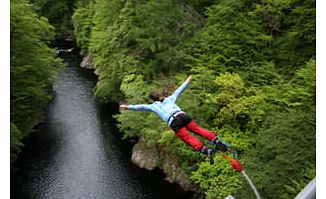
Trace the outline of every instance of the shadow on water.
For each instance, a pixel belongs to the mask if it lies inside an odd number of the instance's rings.
[[[54,97],[46,110],[47,120],[43,123],[37,126],[37,131],[24,140],[25,146],[22,153],[15,163],[11,173],[11,198],[17,199],[30,198],[34,199],[55,198],[83,198],[114,199],[137,198],[143,199],[178,198],[192,198],[192,193],[182,191],[179,186],[164,181],[165,175],[160,170],[149,171],[139,168],[130,162],[132,143],[123,139],[116,126],[116,122],[112,116],[118,112],[118,104],[102,104],[93,97],[93,89],[97,78],[91,71],[78,67],[81,59],[74,42],[55,43],[59,49],[75,48],[71,53],[60,54],[67,64],[66,68],[59,72],[54,88]]]

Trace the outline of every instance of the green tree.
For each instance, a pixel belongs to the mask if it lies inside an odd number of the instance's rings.
[[[93,29],[91,39],[89,46],[89,50],[94,59],[95,68],[99,71],[99,80],[96,86],[95,93],[98,97],[104,101],[118,101],[121,97],[120,87],[124,76],[131,73],[136,73],[139,63],[133,56],[129,56],[129,45],[133,40],[130,34],[131,23],[130,16],[132,13],[132,4],[127,1],[116,19],[111,21],[107,19],[108,23],[105,29],[101,29],[102,23],[96,24]]]
[[[274,0],[265,0],[260,3],[254,4],[254,9],[251,14],[263,24],[265,30],[271,37],[268,47],[269,47],[267,52],[269,60],[273,60],[280,71],[285,75],[294,75],[296,70],[304,67],[305,63],[311,58],[315,57],[316,50],[315,46],[316,38],[315,34],[316,30],[316,4],[315,0],[304,1],[298,0],[291,1],[289,0],[278,1]]]
[[[135,14],[133,18],[133,24],[131,33],[137,43],[137,47],[136,50],[140,50],[143,52],[140,58],[144,59],[144,68],[143,72],[148,76],[153,77],[159,73],[163,73],[169,75],[171,71],[177,71],[183,68],[182,61],[184,56],[183,49],[183,44],[187,39],[193,35],[197,27],[194,19],[189,10],[185,9],[183,4],[180,1],[168,0],[162,1],[147,1],[146,3],[140,4],[135,8]]]
[[[83,52],[83,53],[87,53],[88,51],[89,42],[92,29],[93,25],[93,17],[94,13],[93,4],[90,4],[85,7],[83,7],[76,9],[72,17],[75,35],[76,36],[77,44],[79,47]]]
[[[263,198],[294,198],[306,184],[315,177],[316,155],[316,123],[315,118],[316,112],[315,99],[316,95],[315,88],[315,60],[310,60],[305,67],[296,73],[293,81],[280,86],[277,91],[272,92],[274,96],[270,96],[270,100],[276,102],[274,107],[269,113],[262,127],[259,131],[255,140],[255,145],[244,157],[247,163],[247,169],[252,175],[253,180],[256,182]],[[246,190],[243,190],[240,198],[247,194]]]
[[[200,81],[193,81],[195,97],[204,104],[196,108],[206,110],[204,115],[197,112],[198,117],[205,117],[210,124],[210,128],[218,127],[222,137],[232,145],[237,147],[237,151],[244,157],[242,161],[255,182],[265,198],[293,198],[307,182],[315,176],[315,121],[315,78],[314,61],[309,61],[315,55],[314,42],[315,38],[314,27],[315,8],[314,2],[274,1],[264,1],[260,4],[254,1],[236,1],[218,1],[206,11],[207,21],[203,29],[188,45],[188,63],[194,65],[191,69],[194,74],[194,78]],[[216,197],[221,198],[227,195],[211,194],[228,188],[225,186],[212,187],[205,182],[209,181],[200,168],[194,175],[194,179],[205,192],[208,198]],[[233,193],[240,198],[249,198],[254,197],[251,190],[245,184]],[[301,23],[304,24],[304,32],[297,29]],[[300,44],[308,48],[301,47],[296,55],[295,50]],[[225,73],[225,71],[234,72],[239,75]],[[293,163],[302,167],[290,167]],[[287,164],[291,169],[283,169]],[[301,131],[305,131],[305,135],[301,135]],[[309,171],[305,175],[303,171]],[[305,177],[300,179],[300,175]]]
[[[166,0],[162,1],[109,1],[99,0],[78,9],[74,17],[77,39],[81,47],[93,56],[95,65],[100,74],[95,94],[105,101],[125,101],[129,103],[149,103],[148,94],[155,89],[165,93],[172,92],[190,73],[194,76],[192,83],[178,100],[178,104],[201,125],[219,134],[220,138],[228,142],[237,150],[246,169],[264,198],[293,198],[305,184],[315,176],[315,21],[315,1],[285,0],[280,1],[272,0],[257,1],[253,0],[185,1]],[[167,154],[176,156],[180,165],[199,187],[205,198],[222,198],[232,194],[239,198],[254,198],[252,191],[238,174],[234,172],[228,163],[218,155],[215,159],[217,163],[213,166],[199,160],[198,153],[178,139],[170,129],[153,114],[124,111],[117,116],[120,130],[124,132],[124,137],[143,137],[147,145],[157,147],[161,162],[168,161]]]
[[[73,35],[73,26],[72,22],[71,17],[73,13],[74,5],[74,0],[33,0],[29,1],[33,4],[38,15],[46,17],[51,25],[54,26],[55,30],[56,37],[60,38],[64,38],[69,36],[72,37]]]
[[[55,50],[48,47],[48,44],[54,35],[53,28],[48,22],[46,18],[38,16],[33,9],[31,4],[24,0],[12,0],[10,10],[10,34],[11,38],[10,47],[10,87],[11,125],[11,136],[12,140],[11,144],[12,152],[12,162],[20,151],[21,139],[28,134],[34,125],[38,123],[43,116],[42,111],[51,98],[52,92],[52,84],[57,68],[62,66],[61,61],[56,57]]]
[[[96,88],[96,94],[105,101],[109,100],[113,101],[121,98],[120,86],[125,75],[133,73],[145,75],[145,81],[150,82],[154,76],[159,76],[161,72],[167,74],[171,71],[177,71],[183,56],[182,50],[183,42],[187,37],[191,36],[193,30],[195,26],[189,13],[181,8],[182,4],[176,4],[175,2],[166,0],[161,2],[153,1],[135,3],[131,1],[102,1],[98,1],[93,5],[94,12],[92,20],[94,24],[90,33],[88,49],[89,53],[93,56],[95,67],[99,72],[99,81]],[[82,19],[83,14],[79,15],[78,11],[75,16],[76,21],[79,16],[80,22],[76,22],[76,27],[82,29],[84,22],[87,27],[87,20]],[[80,42],[87,43],[88,31],[82,31],[79,37]],[[162,22],[161,14],[168,16]],[[79,12],[86,13],[86,12],[79,8]],[[106,6],[110,9],[103,10]]]

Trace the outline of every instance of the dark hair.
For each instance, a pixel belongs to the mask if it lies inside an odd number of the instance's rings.
[[[161,103],[164,99],[164,97],[158,92],[155,91],[150,94],[150,98],[154,101],[161,101]]]

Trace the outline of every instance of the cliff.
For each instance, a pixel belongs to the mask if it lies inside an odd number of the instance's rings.
[[[166,175],[165,181],[166,180],[171,183],[177,183],[186,191],[193,191],[197,188],[191,183],[188,176],[182,169],[178,162],[176,157],[166,152],[160,150],[156,147],[152,147],[147,145],[143,137],[140,137],[138,141],[134,146],[132,152],[132,156],[131,158],[132,162],[142,168],[148,169],[149,170],[153,170],[154,168],[158,168],[162,170]]]
[[[98,70],[94,68],[93,61],[91,56],[87,54],[84,54],[82,53],[83,58],[81,64],[80,62],[80,67],[88,69],[95,69],[94,74],[98,75],[97,76],[99,75],[99,71]]]

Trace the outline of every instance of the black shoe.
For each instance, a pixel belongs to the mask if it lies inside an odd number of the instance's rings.
[[[200,151],[210,159],[210,164],[213,165],[214,163],[213,154],[214,156],[214,149],[208,148],[205,146],[203,147],[202,147]]]
[[[210,164],[213,165],[214,163],[213,155],[214,153],[214,149],[208,149],[208,155],[207,155],[210,160]]]

